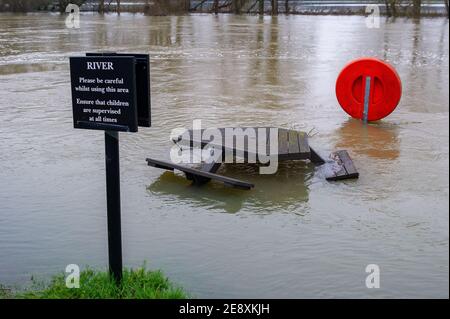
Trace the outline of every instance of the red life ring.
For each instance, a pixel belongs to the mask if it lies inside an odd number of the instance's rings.
[[[366,57],[354,60],[347,64],[340,73],[336,82],[336,95],[339,103],[344,110],[352,117],[369,121],[376,121],[386,117],[394,111],[400,101],[402,93],[402,86],[400,77],[394,68],[387,63],[379,59]]]

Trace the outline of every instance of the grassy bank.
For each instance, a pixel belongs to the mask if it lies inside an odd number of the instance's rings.
[[[34,282],[31,288],[24,291],[15,292],[0,286],[0,298],[29,299],[183,299],[189,297],[183,289],[176,286],[165,277],[161,271],[149,271],[144,268],[134,270],[124,270],[122,284],[117,286],[108,273],[103,271],[85,270],[80,273],[80,288],[76,288],[70,289],[66,287],[65,278],[65,274],[56,275],[48,286],[41,283]]]

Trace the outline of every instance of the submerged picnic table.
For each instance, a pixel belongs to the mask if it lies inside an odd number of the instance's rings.
[[[232,154],[233,158],[238,159],[246,163],[255,158],[258,161],[260,155],[272,158],[276,157],[278,161],[299,160],[308,160],[317,165],[322,165],[327,162],[309,145],[308,136],[305,132],[280,128],[261,127],[250,128],[241,127],[237,128],[223,128],[203,130],[188,130],[171,140],[181,147],[187,147],[191,149],[203,149],[208,146],[212,148],[211,154],[219,150],[218,160],[201,163],[199,169],[156,159],[146,158],[148,165],[158,168],[170,170],[178,170],[184,172],[188,180],[192,180],[194,184],[199,185],[205,184],[212,180],[216,180],[233,187],[244,189],[250,189],[255,186],[250,183],[221,175],[216,174],[227,154]],[[334,153],[330,160],[337,162],[339,169],[325,178],[330,181],[358,178],[359,175],[347,151],[342,150]],[[277,141],[276,150],[270,148],[271,136],[274,132],[278,135],[271,138]],[[221,140],[218,141],[211,135],[216,132]],[[265,149],[256,151],[255,146],[262,145]],[[243,145],[237,143],[238,140],[244,141]],[[249,131],[257,133],[249,135]],[[233,137],[230,142],[229,136]]]

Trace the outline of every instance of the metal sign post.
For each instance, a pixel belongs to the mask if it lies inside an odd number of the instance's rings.
[[[85,57],[74,57],[70,58],[72,93],[73,121],[75,128],[101,130],[105,130],[105,155],[106,177],[107,212],[108,242],[109,270],[112,277],[120,284],[123,275],[122,254],[120,181],[119,148],[119,131],[126,132],[138,132],[138,126],[150,127],[150,97],[149,56],[140,54],[90,53]]]
[[[120,177],[119,154],[119,133],[116,131],[105,131],[105,151],[106,173],[107,214],[108,236],[109,270],[117,282],[121,282],[122,278],[122,250],[121,227],[121,211],[120,188]]]

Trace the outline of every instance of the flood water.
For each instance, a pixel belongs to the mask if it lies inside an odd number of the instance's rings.
[[[104,142],[102,131],[73,130],[68,57],[91,51],[107,51],[149,53],[151,57],[152,128],[140,128],[139,134],[121,134],[121,172],[124,263],[128,266],[141,266],[145,260],[149,268],[161,268],[175,282],[183,286],[195,297],[227,298],[232,297],[445,297],[449,296],[449,29],[448,19],[382,20],[380,29],[367,29],[364,17],[334,16],[281,16],[277,18],[251,16],[205,15],[170,17],[146,17],[142,15],[81,15],[81,29],[66,29],[63,17],[56,14],[2,15],[0,23],[0,283],[20,287],[27,284],[32,275],[43,280],[71,264],[103,268],[107,266]],[[223,166],[221,173],[256,183],[253,191],[234,190],[213,182],[201,189],[191,187],[182,176],[146,166],[145,157],[169,158],[171,129],[191,126],[194,119],[201,119],[204,126],[274,126],[304,130],[314,135],[309,142],[324,156],[337,149],[347,149],[362,175],[358,181],[327,183],[321,170],[302,162],[281,165],[277,174],[261,176],[254,167]],[[403,98],[397,110],[383,121],[367,126],[350,119],[340,108],[335,98],[334,85],[340,69],[350,60],[362,56],[375,56],[386,60],[396,67],[403,82]],[[366,289],[367,264],[378,264],[381,272],[381,289]]]

